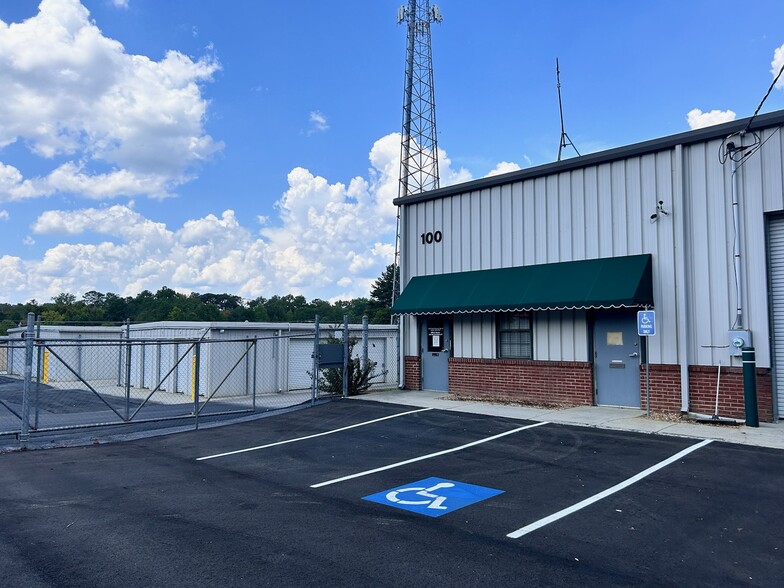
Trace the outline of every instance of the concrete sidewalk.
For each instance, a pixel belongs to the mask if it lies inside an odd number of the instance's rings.
[[[481,414],[536,421],[545,421],[562,424],[702,439],[711,439],[732,443],[780,449],[784,449],[784,423],[763,423],[757,428],[740,425],[720,425],[697,423],[684,420],[667,420],[655,417],[646,417],[644,411],[638,409],[585,406],[557,409],[506,405],[487,402],[453,400],[446,392],[432,391],[384,390],[353,397],[358,399]]]

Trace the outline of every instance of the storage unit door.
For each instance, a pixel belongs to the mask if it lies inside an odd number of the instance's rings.
[[[771,220],[769,227],[770,292],[773,317],[773,363],[775,375],[775,401],[778,407],[777,414],[779,418],[784,417],[784,217]]]

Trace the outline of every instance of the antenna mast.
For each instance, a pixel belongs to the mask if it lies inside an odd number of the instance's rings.
[[[556,67],[557,85],[559,109],[561,128],[561,133],[558,154],[557,160],[560,162],[563,148],[571,146],[579,157],[581,155],[571,140],[565,130],[564,124],[561,91],[560,76],[559,61],[557,57],[556,62]]]
[[[408,4],[398,8],[398,23],[407,22],[407,52],[404,95],[399,190],[398,197],[404,197],[439,187],[438,158],[430,24],[442,22],[442,13],[437,5],[430,6],[430,0],[409,0]],[[400,208],[398,206],[394,268],[392,290],[392,304],[394,304],[399,286]]]

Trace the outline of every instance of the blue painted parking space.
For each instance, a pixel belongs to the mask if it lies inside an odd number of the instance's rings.
[[[363,497],[366,500],[432,517],[437,517],[503,493],[499,490],[435,477],[432,477]]]

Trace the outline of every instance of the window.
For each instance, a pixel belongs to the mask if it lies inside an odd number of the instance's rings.
[[[523,313],[507,313],[499,314],[497,318],[498,330],[498,354],[500,358],[533,359],[533,346],[531,312]]]

